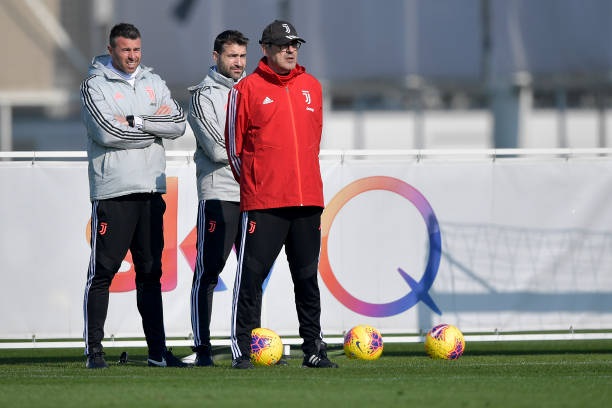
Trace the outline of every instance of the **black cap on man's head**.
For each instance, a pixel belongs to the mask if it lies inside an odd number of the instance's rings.
[[[286,21],[276,20],[271,23],[263,30],[261,39],[258,43],[263,44],[267,44],[284,45],[294,41],[298,41],[305,44],[305,40],[299,36],[292,24]]]

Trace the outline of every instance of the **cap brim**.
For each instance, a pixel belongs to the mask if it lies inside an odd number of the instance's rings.
[[[297,36],[287,36],[286,35],[287,41],[282,44],[285,44],[293,41],[297,41],[303,43],[307,42],[302,38]]]
[[[259,42],[261,44],[265,44],[284,45],[290,43],[294,41],[297,41],[301,43],[306,43],[306,42],[303,38],[299,37],[291,36],[291,38],[282,39],[268,40],[261,39]]]

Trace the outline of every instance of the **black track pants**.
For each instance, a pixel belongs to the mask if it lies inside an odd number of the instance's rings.
[[[215,200],[201,200],[198,205],[197,228],[197,253],[195,269],[192,283],[191,298],[191,321],[195,346],[210,345],[210,324],[214,291],[232,248],[234,244],[238,250],[240,246],[240,213],[239,202]]]
[[[136,277],[137,306],[142,319],[142,323],[149,350],[149,355],[161,357],[162,353],[165,348],[165,334],[163,320],[163,311],[160,279],[162,275],[161,258],[164,244],[163,237],[163,216],[166,206],[161,194],[135,194],[104,200],[94,201],[92,205],[91,233],[91,254],[84,299],[84,337],[86,344],[86,354],[101,351],[109,300],[109,287],[129,249],[132,255]]]
[[[250,338],[251,330],[260,324],[262,285],[284,244],[294,287],[294,294],[299,325],[299,333],[303,340],[302,348],[305,354],[314,354],[318,352],[318,342],[321,338],[320,315],[321,311],[317,272],[321,240],[320,222],[322,207],[291,207],[284,208],[250,211],[242,213],[242,249],[239,253],[238,265],[234,287],[231,334],[231,343],[233,358],[250,355]]]

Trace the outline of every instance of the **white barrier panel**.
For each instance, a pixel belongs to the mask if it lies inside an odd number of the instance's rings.
[[[385,333],[417,334],[440,322],[454,323],[467,332],[578,330],[612,329],[612,177],[612,163],[608,157],[542,157],[493,159],[489,157],[354,156],[328,154],[322,158],[326,205],[322,221],[322,245],[320,271],[323,330],[330,335],[338,335],[359,322],[372,324]],[[86,232],[90,215],[86,163],[79,161],[0,161],[0,223],[1,227],[0,252],[0,339],[25,339],[80,338],[82,331],[82,305],[89,251]],[[197,201],[194,164],[188,160],[172,160],[168,162],[169,193],[165,196],[168,206],[165,222],[166,244],[163,281],[166,329],[168,337],[190,337],[189,301],[194,257]],[[273,269],[264,291],[262,324],[284,335],[298,335],[293,290],[286,260],[282,253]],[[119,338],[143,336],[135,298],[129,255],[113,283],[105,336]],[[215,295],[212,328],[213,336],[229,335],[231,292],[236,261],[231,255]]]

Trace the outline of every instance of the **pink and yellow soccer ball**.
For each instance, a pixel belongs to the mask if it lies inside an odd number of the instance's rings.
[[[383,351],[383,339],[381,333],[374,327],[367,325],[357,325],[349,330],[345,335],[343,348],[346,356],[352,359],[371,360],[375,360],[379,358]]]
[[[441,324],[432,328],[427,334],[424,345],[426,353],[432,358],[435,359],[456,360],[462,355],[465,349],[465,340],[461,331],[455,326],[447,324]]]
[[[272,330],[265,328],[254,328],[251,333],[251,354],[250,358],[254,365],[263,366],[269,366],[274,365],[281,359],[283,351],[283,344],[279,335]]]

